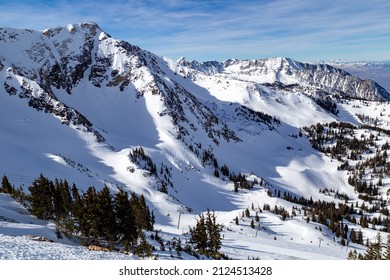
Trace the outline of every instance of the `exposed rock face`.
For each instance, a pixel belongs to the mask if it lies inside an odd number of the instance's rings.
[[[183,58],[177,61],[178,71],[191,78],[196,80],[198,75],[211,75],[220,74],[230,76],[233,80],[237,75],[246,76],[248,80],[256,81],[268,85],[272,85],[279,84],[279,86],[294,88],[295,87],[307,94],[314,95],[318,93],[336,94],[342,97],[372,100],[386,100],[390,99],[390,94],[381,86],[371,80],[363,80],[357,77],[351,75],[345,71],[325,64],[320,64],[316,65],[312,64],[298,62],[288,58],[275,58],[256,60],[228,60],[224,62],[209,62],[201,63],[194,61],[190,62]]]
[[[171,70],[167,68],[164,70],[160,67],[165,63],[161,58],[126,42],[114,39],[101,30],[98,25],[91,23],[81,23],[46,30],[42,32],[27,30],[19,30],[6,28],[0,29],[0,46],[2,50],[13,49],[13,54],[5,52],[1,53],[0,70],[4,68],[3,61],[8,68],[5,80],[3,85],[6,92],[11,95],[17,95],[21,98],[29,99],[29,105],[39,110],[54,114],[61,119],[63,123],[77,126],[81,129],[95,134],[98,141],[105,142],[104,137],[95,129],[90,121],[76,110],[61,102],[54,92],[60,90],[72,95],[74,88],[83,83],[89,82],[96,88],[117,88],[121,92],[128,90],[140,97],[146,94],[159,95],[166,109],[158,113],[162,116],[167,115],[171,117],[179,138],[189,134],[188,129],[196,129],[199,124],[214,143],[218,143],[221,139],[239,141],[241,140],[205,106],[179,84],[169,79],[166,72]]]
[[[46,30],[42,32],[4,28],[0,28],[0,72],[5,73],[2,85],[6,93],[28,100],[29,105],[35,108],[57,116],[65,124],[74,126],[81,130],[93,133],[98,141],[105,142],[105,138],[94,126],[88,118],[60,99],[57,92],[65,92],[69,95],[74,94],[74,89],[81,85],[92,85],[88,90],[95,88],[113,88],[119,91],[134,94],[139,98],[145,95],[159,96],[163,107],[158,113],[162,117],[167,116],[171,118],[178,139],[194,141],[191,131],[201,130],[217,145],[222,141],[242,141],[232,129],[218,117],[215,111],[210,109],[210,105],[201,101],[177,79],[173,78],[177,74],[196,80],[201,76],[218,77],[235,80],[244,78],[248,81],[252,81],[266,88],[304,93],[313,97],[321,105],[332,111],[333,105],[330,97],[334,96],[372,100],[381,100],[390,99],[389,93],[373,81],[359,79],[342,70],[326,65],[312,65],[285,58],[275,58],[259,60],[228,60],[224,62],[208,62],[202,63],[180,59],[173,68],[168,66],[166,60],[123,41],[113,39],[94,23],[80,23]],[[248,108],[235,104],[235,112],[241,112],[234,117],[247,119],[254,114]],[[263,118],[254,117],[261,122],[272,128],[271,124]]]

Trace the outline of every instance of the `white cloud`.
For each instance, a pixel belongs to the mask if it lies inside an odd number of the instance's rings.
[[[207,1],[185,0],[146,0],[142,1],[134,0],[110,1],[54,1],[55,4],[40,4],[36,1],[31,5],[14,3],[0,5],[7,6],[0,10],[0,25],[36,29],[40,29],[82,21],[95,21],[107,32],[116,38],[125,40],[160,55],[176,58],[182,56],[202,60],[214,59],[220,60],[232,57],[245,58],[254,58],[270,56],[288,56],[299,59],[332,58],[341,58],[353,55],[361,55],[365,59],[389,58],[384,50],[389,49],[390,15],[389,1],[378,0],[370,1],[355,0],[343,1],[335,0],[313,1],[309,0],[293,1],[284,0],[258,1],[211,0]]]

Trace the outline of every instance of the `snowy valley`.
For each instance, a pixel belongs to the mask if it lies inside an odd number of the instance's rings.
[[[120,188],[143,196],[155,220],[153,229],[145,232],[146,239],[154,248],[151,255],[159,259],[187,259],[208,258],[204,255],[191,254],[196,250],[191,242],[190,229],[195,227],[200,214],[212,210],[221,229],[221,253],[232,259],[347,259],[353,251],[364,256],[368,243],[374,242],[378,232],[385,243],[390,227],[390,166],[388,155],[390,136],[389,92],[374,80],[365,80],[329,65],[301,63],[288,58],[275,58],[202,63],[182,58],[176,61],[156,55],[110,36],[93,23],[81,23],[40,31],[0,28],[0,171],[15,188],[28,192],[32,182],[42,174],[51,180],[60,179],[76,184],[82,194],[92,185],[99,191],[106,185],[114,195]],[[0,193],[0,259],[126,259],[140,258],[135,254],[90,251],[77,240],[76,236],[58,238],[54,221],[38,219],[8,194]],[[36,237],[44,237],[53,242],[35,241]],[[185,251],[186,245],[194,251]]]

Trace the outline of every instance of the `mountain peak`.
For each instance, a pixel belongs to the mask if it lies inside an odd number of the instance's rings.
[[[175,62],[179,64],[183,64],[187,62],[188,62],[187,58],[183,56],[179,58],[179,59]]]
[[[82,33],[87,35],[91,37],[98,35],[101,37],[100,34],[103,33],[105,34],[105,37],[111,37],[102,30],[99,26],[99,25],[93,22],[80,22],[82,23],[73,24],[69,24],[65,26],[61,26],[53,28],[46,29],[42,31],[42,34],[50,38],[59,34],[62,33],[65,35],[66,33],[71,34]]]

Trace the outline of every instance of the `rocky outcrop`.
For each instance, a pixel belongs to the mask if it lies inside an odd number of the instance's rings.
[[[288,58],[275,58],[255,60],[229,60],[222,62],[207,62],[201,63],[194,61],[190,62],[183,58],[177,61],[177,72],[194,80],[200,75],[204,75],[211,76],[217,74],[222,74],[226,77],[237,78],[237,75],[244,76],[249,80],[254,81],[266,85],[273,85],[277,84],[281,87],[288,87],[293,88],[299,86],[300,90],[310,95],[315,95],[319,92],[336,95],[347,98],[352,98],[370,100],[374,101],[381,100],[390,100],[390,95],[383,87],[371,80],[363,80],[357,77],[351,75],[345,71],[325,64],[311,64],[298,62]],[[267,77],[267,82],[263,82],[263,77]]]
[[[165,108],[162,112],[158,112],[160,116],[169,115],[176,130],[177,138],[181,139],[190,134],[189,129],[195,130],[202,129],[211,140],[217,144],[222,140],[229,141],[240,141],[233,131],[216,116],[212,111],[178,83],[169,79],[166,71],[172,71],[168,67],[161,69],[165,62],[161,58],[126,42],[114,39],[103,31],[95,23],[81,23],[46,30],[42,32],[11,29],[0,29],[0,44],[4,49],[11,48],[18,50],[23,58],[4,54],[4,62],[10,66],[4,85],[5,92],[29,100],[29,105],[38,110],[53,114],[61,119],[64,124],[76,126],[80,129],[94,134],[99,142],[105,142],[104,138],[94,127],[88,119],[75,109],[60,101],[54,92],[60,90],[72,95],[73,89],[81,83],[89,83],[98,88],[117,88],[121,93],[129,89],[128,93],[136,94],[138,98],[147,94],[160,95]]]
[[[113,88],[128,94],[135,94],[137,98],[147,95],[159,95],[164,109],[155,113],[161,117],[169,116],[176,131],[172,131],[177,138],[188,144],[194,143],[193,131],[202,131],[216,146],[222,141],[241,141],[234,131],[219,116],[215,111],[210,109],[208,102],[199,100],[194,94],[173,77],[178,74],[196,80],[201,76],[230,79],[245,79],[267,88],[284,91],[301,92],[311,96],[323,107],[332,112],[337,110],[330,96],[376,100],[390,99],[389,94],[375,82],[354,77],[342,70],[326,65],[315,65],[302,63],[286,58],[275,58],[259,60],[228,60],[224,62],[213,61],[201,63],[194,61],[190,62],[183,58],[178,61],[174,69],[170,69],[163,59],[134,45],[111,37],[93,23],[82,23],[44,30],[43,32],[5,28],[0,29],[0,50],[5,50],[0,55],[0,71],[7,69],[6,76],[3,82],[4,92],[28,100],[28,104],[37,110],[52,114],[61,119],[62,123],[93,134],[98,142],[106,142],[105,138],[101,135],[90,120],[76,109],[68,105],[55,95],[59,91],[63,91],[70,95],[74,94],[74,89],[81,84],[88,85],[88,91],[97,88]],[[246,108],[234,105],[236,114],[233,118],[274,129],[276,127],[268,119]],[[16,50],[12,52],[5,51],[11,49]]]

